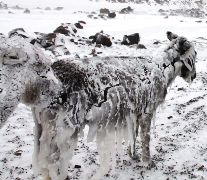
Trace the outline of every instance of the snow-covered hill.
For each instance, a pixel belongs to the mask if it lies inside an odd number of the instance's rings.
[[[206,0],[107,0],[105,1],[116,3],[129,3],[142,4],[144,3],[150,5],[169,5],[171,6],[173,5],[182,6],[195,7],[197,7],[195,8],[200,7],[200,8],[205,6],[206,4]],[[100,2],[104,0],[102,0],[97,0],[97,2]]]
[[[84,0],[17,0],[3,0],[9,7],[0,9],[0,33],[6,34],[11,30],[18,27],[23,27],[30,36],[35,37],[34,32],[52,33],[61,23],[73,23],[82,20],[86,22],[83,29],[79,30],[77,36],[88,38],[90,36],[102,30],[114,38],[112,46],[99,48],[94,45],[87,46],[81,45],[79,47],[73,43],[68,43],[67,46],[70,52],[69,56],[73,56],[77,55],[91,57],[91,52],[95,49],[99,56],[118,55],[126,55],[135,56],[145,54],[154,54],[159,46],[165,46],[167,42],[166,35],[166,31],[170,30],[175,33],[186,37],[193,42],[198,54],[198,58],[196,63],[197,71],[197,77],[189,87],[182,79],[177,78],[172,87],[168,89],[168,93],[166,101],[158,111],[155,120],[155,124],[151,132],[151,149],[152,159],[155,163],[155,167],[151,169],[147,169],[142,162],[131,160],[127,153],[127,145],[123,144],[125,151],[123,157],[117,157],[117,163],[111,162],[112,167],[106,176],[101,179],[106,180],[135,180],[139,179],[154,180],[178,179],[179,180],[190,179],[203,180],[207,179],[207,113],[207,55],[206,51],[207,47],[207,20],[205,16],[196,18],[188,17],[178,14],[176,16],[170,15],[169,11],[159,12],[160,9],[179,9],[183,7],[184,1],[172,0],[170,5],[158,6],[142,4],[108,3],[104,1],[97,2]],[[33,129],[34,125],[30,109],[21,103],[9,119],[7,124],[0,131],[0,179],[5,180],[38,180],[42,177],[34,176],[32,168],[33,138]],[[81,138],[68,170],[68,176],[72,179],[88,180],[97,171],[99,164],[97,151],[95,143],[87,143],[85,138]],[[146,46],[147,50],[139,49],[133,46],[129,47],[114,44],[115,40],[121,40],[124,34],[140,33],[141,39],[140,43]],[[100,8],[107,8],[117,13],[116,18],[112,19],[98,17]],[[118,14],[120,10],[130,5],[135,11],[130,14]],[[185,4],[185,8],[197,7],[195,1],[186,1],[184,2],[193,2],[192,7]],[[139,137],[138,140],[137,152],[141,153],[140,142]],[[24,13],[25,8],[29,8],[31,13]],[[93,16],[98,18],[91,18],[87,16],[94,12]],[[55,10],[56,7],[63,7],[63,10]],[[21,8],[13,8],[17,5]],[[78,37],[73,39],[78,41]],[[178,2],[175,6],[174,2]]]

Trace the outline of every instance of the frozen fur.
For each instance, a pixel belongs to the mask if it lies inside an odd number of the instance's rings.
[[[35,148],[33,164],[38,173],[42,173],[53,180],[61,180],[66,178],[69,161],[72,157],[73,153],[73,149],[77,147],[77,138],[85,124],[89,125],[88,141],[93,140],[95,136],[100,157],[101,168],[92,179],[100,179],[109,169],[110,156],[115,156],[115,150],[119,151],[121,146],[122,140],[129,141],[130,145],[130,154],[132,158],[137,158],[137,154],[135,150],[135,143],[139,128],[142,142],[142,160],[150,162],[150,133],[151,121],[157,107],[164,101],[167,91],[168,86],[172,83],[176,76],[181,76],[189,83],[196,77],[195,64],[196,53],[192,44],[183,37],[179,37],[172,39],[169,46],[165,49],[160,49],[158,53],[151,57],[100,57],[77,59],[69,59],[57,61],[50,66],[48,60],[41,50],[21,39],[8,39],[2,36],[0,45],[1,77],[1,87],[5,87],[0,95],[1,100],[0,111],[0,119],[1,125],[5,122],[18,103],[22,102],[32,107],[32,110],[35,123]]]
[[[52,133],[48,132],[47,123],[42,126],[46,128],[47,135],[42,136],[37,156],[39,156],[39,168],[43,163],[47,172],[53,179],[61,179],[67,175],[67,168],[69,164],[68,158],[72,158],[72,152],[77,144],[77,136],[86,123],[89,125],[88,141],[93,140],[96,136],[97,147],[100,157],[100,161],[101,167],[93,179],[100,179],[109,169],[110,157],[114,158],[116,150],[120,153],[121,145],[122,141],[124,140],[130,143],[130,154],[132,158],[137,158],[137,154],[135,151],[135,143],[139,128],[142,141],[142,160],[150,163],[150,133],[151,121],[156,109],[164,100],[167,92],[167,88],[178,75],[184,78],[187,82],[191,82],[196,76],[195,63],[196,53],[191,43],[181,36],[172,40],[166,49],[160,49],[154,57],[108,57],[102,58],[98,57],[78,59],[69,59],[58,61],[51,65],[57,77],[62,83],[63,89],[51,104],[50,110],[56,109],[57,114],[56,119],[52,120],[53,124],[50,128],[53,129]],[[48,161],[48,157],[55,156],[56,159]],[[40,122],[48,122],[44,118]],[[59,114],[57,109],[61,109]],[[47,152],[41,150],[44,148]],[[49,142],[47,137],[50,137]]]

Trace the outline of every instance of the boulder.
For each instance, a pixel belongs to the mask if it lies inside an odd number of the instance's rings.
[[[125,8],[123,8],[120,12],[120,14],[128,14],[133,12],[133,9],[129,6]]]
[[[116,17],[116,13],[114,12],[110,12],[109,14],[108,12],[108,17],[111,18],[115,18]]]
[[[106,8],[101,8],[100,11],[101,14],[106,14],[110,13],[110,10]]]
[[[83,29],[83,25],[82,27],[81,23],[77,22],[79,23],[76,23],[74,24],[76,28],[81,29]]]
[[[138,44],[140,42],[140,38],[139,33],[133,33],[135,34],[128,35],[124,35],[123,39],[121,43],[121,44],[125,45],[129,45]]]
[[[62,7],[57,7],[53,9],[59,11],[65,9]]]
[[[24,11],[25,14],[30,14],[31,12],[27,7]]]
[[[44,48],[48,48],[54,45],[55,44],[56,34],[54,33],[51,33],[47,34],[42,34],[38,37],[37,42]]]
[[[137,49],[148,49],[142,44],[138,44]]]
[[[23,38],[29,38],[29,36],[25,31],[23,28],[16,28],[12,30],[8,33],[8,37],[11,38],[13,36],[19,36]]]
[[[105,46],[110,47],[112,44],[111,40],[109,36],[105,34],[101,31],[102,32],[97,33],[93,36],[90,36],[89,39],[92,39],[92,43],[96,43],[97,45],[101,45]]]
[[[64,26],[62,25],[58,27],[52,32],[57,33],[58,33],[66,35],[66,36],[70,34],[70,31],[69,31],[67,26]]]

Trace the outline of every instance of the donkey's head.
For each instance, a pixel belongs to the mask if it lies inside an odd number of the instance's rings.
[[[43,53],[41,49],[29,43],[22,38],[18,37],[7,38],[3,36],[0,36],[0,102],[1,100],[0,109],[0,124],[5,121],[20,101],[28,105],[32,106],[41,105],[45,106],[48,102],[48,97],[54,94],[56,89],[56,85],[58,81],[53,75],[53,72],[50,67],[50,61]]]
[[[196,71],[195,62],[197,53],[194,48],[191,42],[190,42],[184,37],[180,37],[175,34],[174,34],[171,32],[167,32],[167,36],[170,41],[171,41],[171,46],[170,44],[169,49],[173,49],[172,57],[173,57],[172,61],[175,65],[176,62],[180,63],[181,61],[181,65],[180,72],[177,74],[181,77],[187,82],[190,83],[196,78]]]

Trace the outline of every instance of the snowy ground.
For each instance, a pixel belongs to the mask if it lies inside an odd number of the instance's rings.
[[[86,0],[79,0],[75,3],[71,0],[67,2],[61,0],[57,1],[23,0],[18,1],[20,7],[31,9],[31,14],[24,14],[22,10],[10,9],[0,10],[0,21],[1,27],[0,32],[7,34],[12,28],[23,27],[31,34],[36,31],[49,33],[62,23],[71,22],[73,23],[79,20],[83,20],[87,23],[81,33],[87,37],[96,33],[102,30],[116,39],[122,39],[123,35],[138,32],[141,37],[141,43],[147,47],[156,49],[156,46],[149,45],[156,39],[164,43],[166,39],[165,33],[169,30],[178,34],[186,37],[193,41],[198,53],[197,65],[197,77],[189,87],[182,79],[177,78],[172,86],[168,91],[166,101],[158,111],[155,120],[155,125],[151,132],[151,154],[156,166],[150,170],[145,167],[141,162],[131,160],[126,153],[122,162],[117,161],[116,167],[109,171],[108,175],[102,179],[107,180],[111,179],[124,180],[134,180],[138,179],[157,180],[177,179],[179,180],[190,179],[207,180],[207,104],[207,56],[206,52],[207,46],[207,34],[206,36],[207,24],[205,18],[199,19],[180,16],[170,16],[167,18],[158,14],[159,7],[148,7],[144,5],[132,5],[135,10],[135,14],[119,15],[114,19],[91,19],[86,16],[93,11],[97,12],[99,8],[108,7],[113,10],[120,10],[128,5],[123,5],[99,3],[86,3]],[[20,104],[6,125],[0,131],[0,179],[17,180],[42,179],[33,175],[32,166],[33,140],[33,122],[30,109]],[[98,156],[95,143],[88,143],[84,138],[79,141],[78,147],[75,151],[68,174],[70,179],[77,179],[84,180],[89,179],[99,167]],[[118,46],[114,45],[113,47],[100,49],[104,55],[113,55],[113,53],[132,54],[144,53],[142,50],[136,50],[123,47],[120,50]],[[14,0],[4,0],[11,7],[17,4]],[[60,12],[52,9],[58,6],[62,6],[65,8]],[[139,138],[138,140],[137,152],[141,153]],[[50,5],[52,10],[43,10]],[[82,168],[74,168],[75,165],[80,165]],[[41,9],[35,9],[38,5]],[[8,15],[8,11],[13,12]]]

